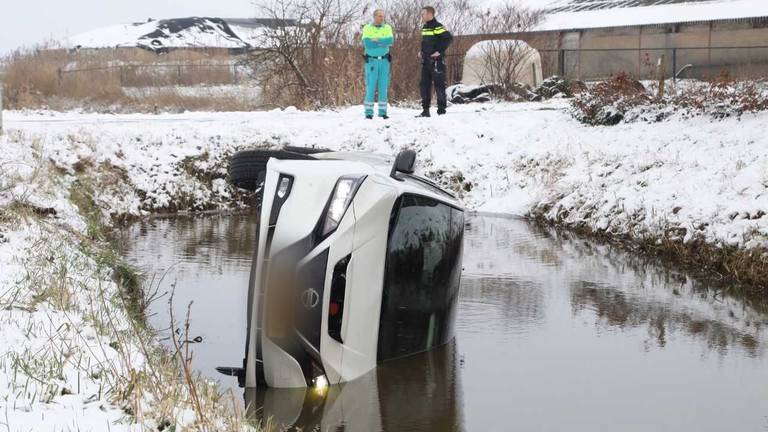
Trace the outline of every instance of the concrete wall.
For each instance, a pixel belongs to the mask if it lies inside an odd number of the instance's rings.
[[[768,77],[768,17],[739,20],[720,20],[704,22],[544,32],[531,32],[510,34],[457,36],[461,40],[460,47],[469,46],[481,40],[504,39],[522,39],[541,52],[544,76],[563,74],[569,77],[587,80],[604,78],[620,72],[626,72],[641,79],[654,78],[657,60],[664,54],[667,64],[666,75],[672,77],[674,68],[678,70],[688,63],[694,66],[680,76],[700,78],[713,77],[725,71],[736,77]],[[459,48],[451,59],[461,63],[464,52]],[[460,80],[461,76],[454,76],[453,80]]]

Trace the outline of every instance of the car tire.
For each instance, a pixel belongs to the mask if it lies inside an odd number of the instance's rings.
[[[230,182],[236,187],[251,191],[257,190],[265,178],[266,168],[268,162],[270,158],[285,160],[312,160],[316,159],[309,155],[285,150],[245,150],[235,153],[230,159],[229,172]]]

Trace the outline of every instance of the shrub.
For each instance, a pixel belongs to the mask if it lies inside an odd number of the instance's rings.
[[[574,116],[582,122],[593,125],[615,125],[622,121],[626,113],[631,109],[652,102],[651,98],[642,84],[625,73],[620,73],[603,82],[597,84],[587,91],[581,93],[573,99]]]
[[[707,115],[717,119],[768,110],[768,92],[763,81],[735,81],[727,75],[721,75],[710,81],[700,81],[686,80],[670,86],[670,92],[660,98],[650,96],[639,82],[630,78],[625,74],[620,74],[604,82],[599,83],[576,97],[572,102],[573,114],[578,120],[591,125],[614,125],[620,122],[632,122],[636,121],[657,122],[675,115],[684,118],[701,115]]]

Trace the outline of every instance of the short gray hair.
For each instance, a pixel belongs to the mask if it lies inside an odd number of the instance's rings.
[[[375,17],[378,12],[382,12],[380,13],[385,14],[385,11],[382,9],[375,9],[373,12],[373,16]]]

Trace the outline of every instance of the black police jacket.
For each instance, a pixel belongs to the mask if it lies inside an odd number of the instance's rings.
[[[444,56],[446,50],[449,46],[453,38],[450,32],[445,29],[444,26],[435,19],[425,23],[422,28],[422,35],[421,50],[423,58],[428,59],[434,52],[440,52],[441,56]]]

